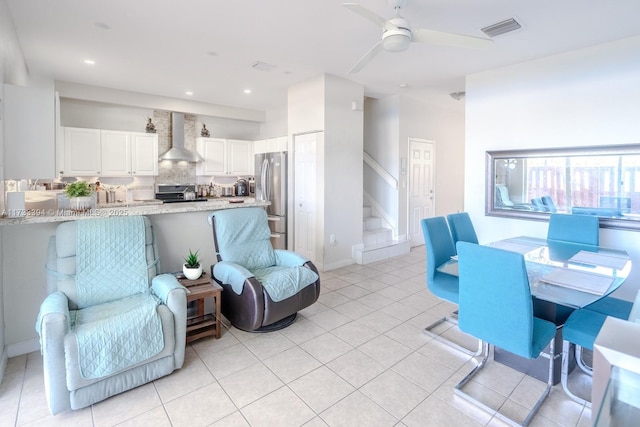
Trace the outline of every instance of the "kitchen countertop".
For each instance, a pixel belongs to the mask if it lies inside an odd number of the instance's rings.
[[[235,197],[233,198],[213,198],[206,201],[173,203],[164,204],[160,201],[154,200],[100,204],[94,209],[84,212],[76,212],[69,210],[55,210],[51,209],[45,210],[35,210],[22,217],[0,217],[0,226],[7,225],[26,224],[49,223],[103,217],[135,215],[153,215],[217,210],[256,206],[261,207],[268,206],[269,202],[258,201],[254,198],[248,197]],[[231,203],[230,200],[244,200],[240,203]]]

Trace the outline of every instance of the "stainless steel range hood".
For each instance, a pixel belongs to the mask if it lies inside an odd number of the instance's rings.
[[[159,160],[183,161],[192,162],[199,162],[204,160],[197,152],[195,152],[188,150],[184,147],[184,113],[171,113],[172,119],[171,139],[172,143],[172,147],[166,152],[159,156]]]

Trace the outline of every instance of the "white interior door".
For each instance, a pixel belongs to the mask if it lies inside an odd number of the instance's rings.
[[[421,219],[434,216],[434,204],[435,158],[435,144],[429,141],[413,139],[409,139],[409,160],[408,164],[409,178],[408,210],[409,216],[408,227],[412,247],[424,244],[424,238],[420,224]]]
[[[294,228],[294,250],[306,257],[313,262],[317,264],[316,243],[317,216],[316,189],[316,173],[318,138],[323,137],[321,132],[301,135],[295,135],[294,140]]]

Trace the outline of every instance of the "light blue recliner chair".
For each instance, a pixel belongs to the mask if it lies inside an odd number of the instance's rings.
[[[47,296],[41,306],[36,325],[39,334],[43,357],[45,389],[50,412],[55,414],[71,409],[79,409],[166,375],[183,366],[186,334],[186,291],[171,274],[159,274],[158,251],[151,224],[145,216],[101,218],[64,222],[58,226],[55,235],[50,238],[47,263]]]
[[[208,219],[212,226],[217,262],[212,268],[212,278],[223,287],[222,300],[222,313],[238,329],[254,332],[267,332],[283,328],[294,322],[298,312],[316,302],[320,293],[320,281],[317,269],[310,260],[292,251],[278,249],[274,250],[270,241],[271,232],[268,223],[266,210],[256,207],[215,211]]]

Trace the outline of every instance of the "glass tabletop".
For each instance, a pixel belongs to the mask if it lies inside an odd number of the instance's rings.
[[[640,416],[640,374],[616,366],[611,369],[611,376],[607,384],[605,393],[595,418],[594,426],[627,426],[636,425]]]
[[[586,245],[522,236],[489,243],[486,245],[523,254],[525,262],[532,295],[539,299],[575,308],[579,308],[596,301],[621,286],[631,270],[631,261],[626,251],[596,246]],[[458,276],[456,257],[439,266],[437,271]]]

